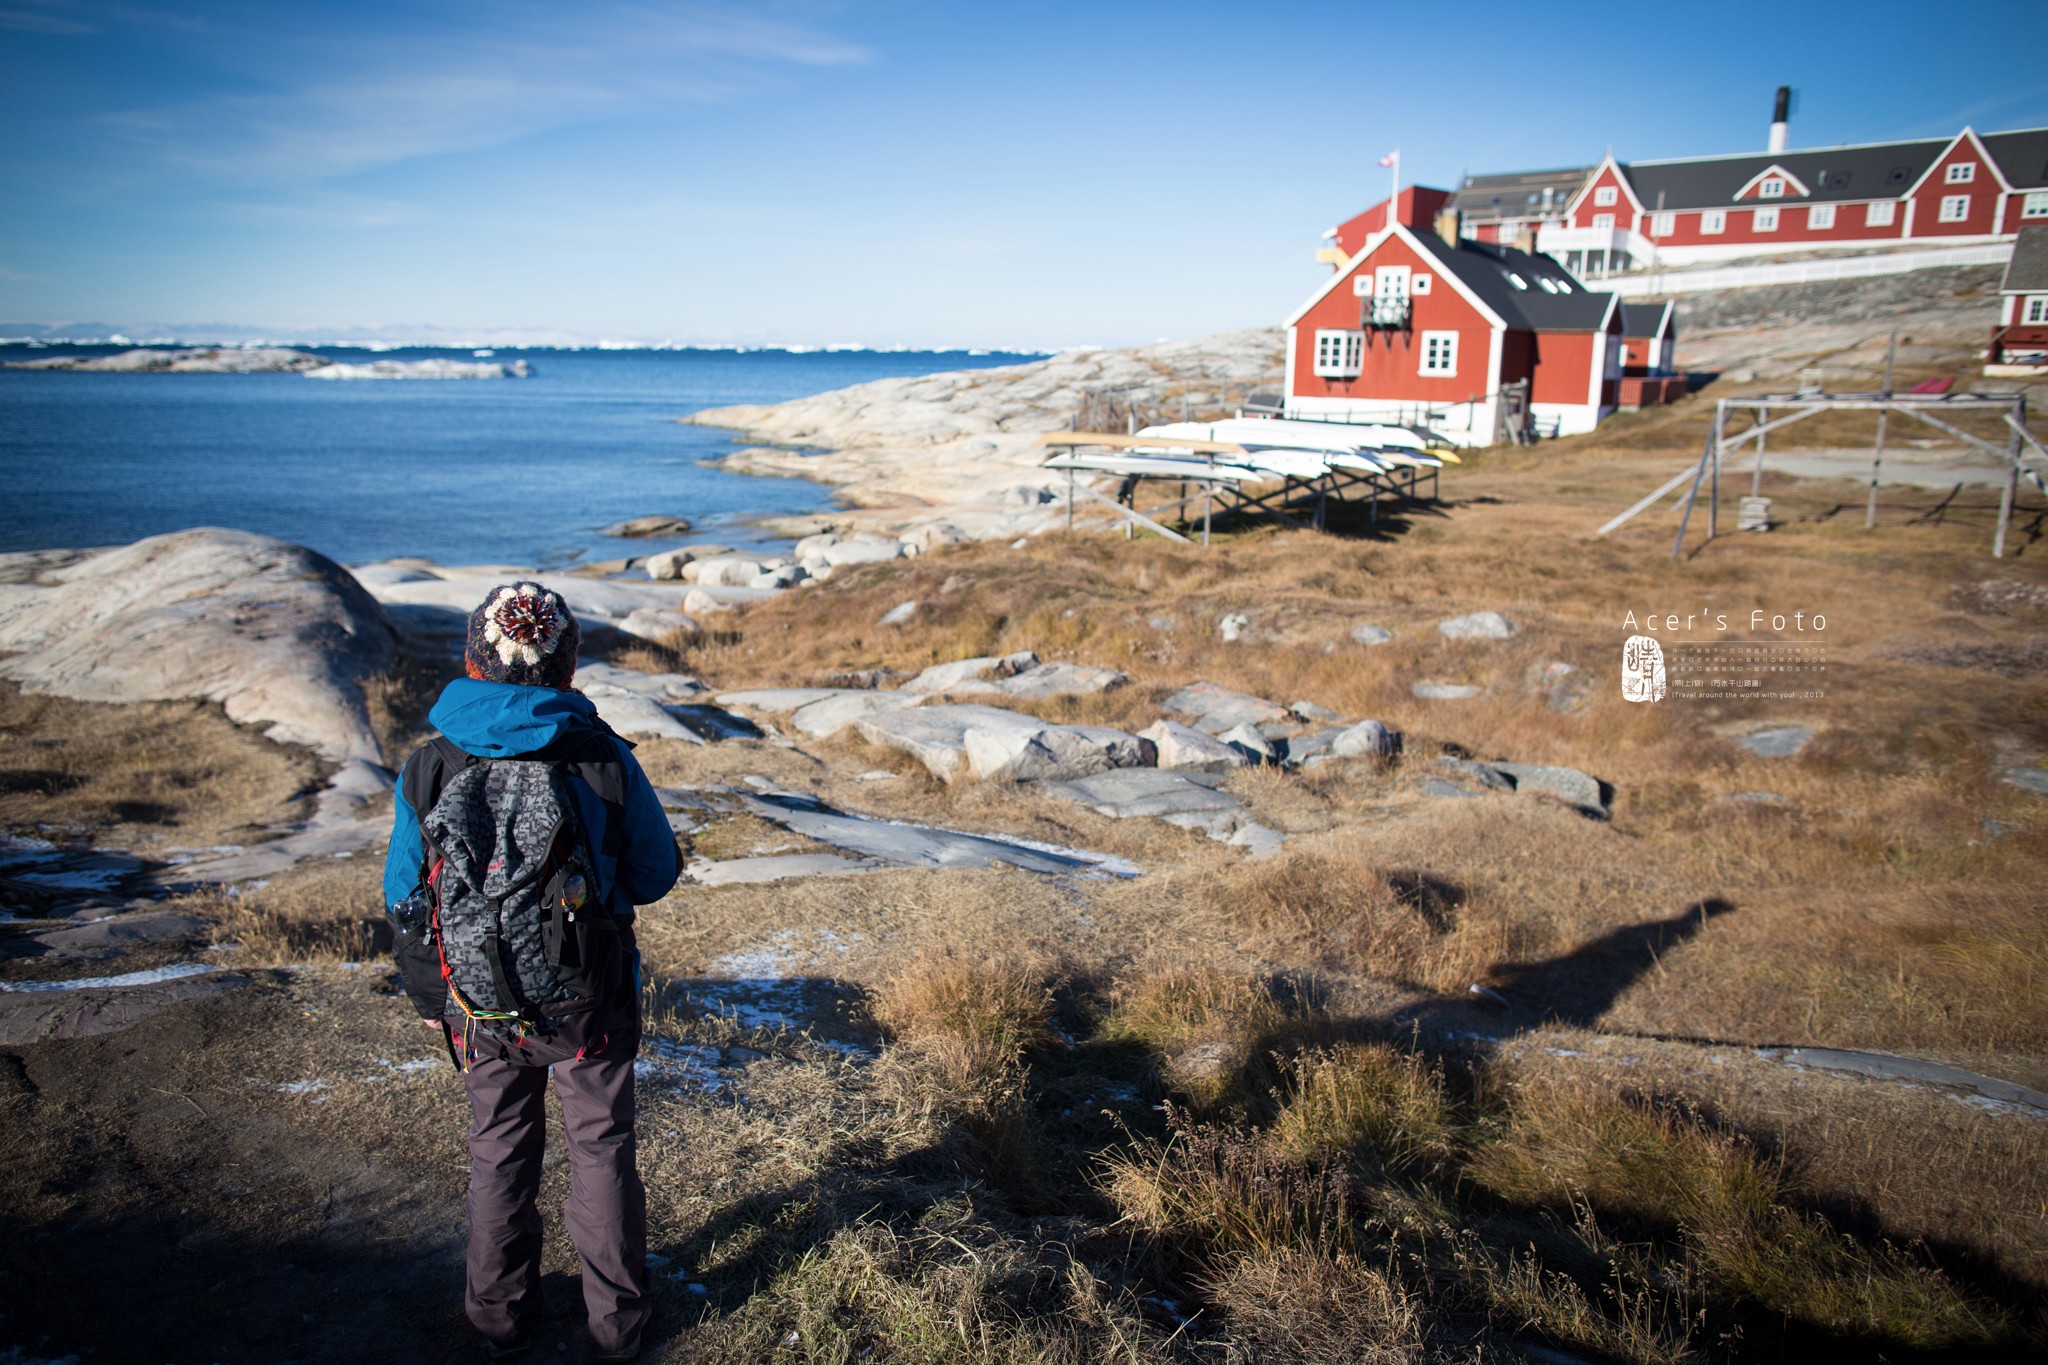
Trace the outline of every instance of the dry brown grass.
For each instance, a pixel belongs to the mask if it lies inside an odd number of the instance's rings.
[[[361,857],[309,866],[233,894],[207,893],[191,900],[195,911],[210,922],[213,942],[230,951],[227,958],[236,965],[287,966],[311,963],[374,963],[389,956],[391,940],[381,890],[381,861],[372,857]]]
[[[1822,1219],[1787,1207],[1783,1180],[1775,1162],[1732,1134],[1715,1130],[1695,1117],[1661,1111],[1588,1088],[1547,1088],[1518,1095],[1505,1137],[1482,1147],[1469,1165],[1476,1183],[1514,1202],[1570,1207],[1581,1204],[1626,1226],[1679,1233],[1708,1290],[1829,1332],[1885,1340],[1916,1348],[1990,1346],[2007,1337],[2013,1326],[2005,1313],[1889,1245],[1870,1246],[1841,1236]]]
[[[976,961],[928,957],[915,962],[880,986],[873,1003],[875,1017],[895,1038],[921,1051],[947,1054],[948,1068],[967,1078],[997,1072],[1055,1044],[1053,991],[1046,972],[1032,964],[999,958]]]
[[[75,838],[146,853],[157,847],[240,842],[262,826],[300,812],[304,796],[320,778],[320,763],[308,752],[273,744],[229,721],[217,706],[198,703],[98,704],[24,693],[13,682],[0,685],[0,825],[67,842]]]
[[[1275,1153],[1299,1162],[1344,1162],[1371,1173],[1399,1174],[1440,1169],[1457,1149],[1456,1117],[1441,1068],[1419,1057],[1384,1044],[1351,1044],[1327,1051],[1300,1055],[1290,1065],[1281,1108],[1271,1124],[1267,1139]]]

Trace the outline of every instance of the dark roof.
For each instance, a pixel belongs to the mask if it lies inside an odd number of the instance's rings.
[[[1612,296],[1604,292],[1592,292],[1549,256],[1462,238],[1455,248],[1432,233],[1414,232],[1413,237],[1444,271],[1454,275],[1512,328],[1546,331],[1596,331],[1605,319]]]
[[[1543,190],[1550,189],[1552,210],[1560,210],[1585,181],[1591,170],[1590,166],[1549,170],[1466,176],[1448,203],[1469,221],[1490,222],[1503,218],[1532,216],[1543,212]]]
[[[1836,202],[1901,196],[1936,160],[1953,139],[1941,138],[1909,142],[1668,161],[1634,162],[1622,167],[1638,200],[1647,211],[1716,208],[1734,204],[1736,194],[1754,177],[1775,165],[1797,178],[1810,193],[1800,197],[1789,189],[1782,203]]]
[[[1630,337],[1655,337],[1666,315],[1671,310],[1672,304],[1667,301],[1659,303],[1646,303],[1630,304],[1625,302],[1621,305],[1624,334]]]
[[[2001,284],[2002,292],[2048,292],[2048,224],[2022,228],[2019,232]]]
[[[2008,182],[2016,189],[2036,189],[2048,187],[2048,128],[1982,135],[1981,140]]]

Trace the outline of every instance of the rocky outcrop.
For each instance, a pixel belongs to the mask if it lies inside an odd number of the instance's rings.
[[[6,363],[6,368],[97,373],[206,373],[223,374],[307,372],[330,364],[325,358],[302,351],[273,347],[230,348],[218,347],[189,348],[138,348],[110,355],[69,355]]]
[[[628,538],[664,537],[686,534],[693,528],[688,518],[669,515],[648,515],[628,519],[605,528],[601,533],[607,537]]]
[[[1123,350],[1076,350],[1022,365],[885,379],[773,406],[732,406],[701,411],[681,420],[740,431],[759,445],[726,457],[723,466],[741,472],[802,477],[837,485],[848,504],[878,511],[833,514],[840,525],[854,518],[885,526],[909,540],[975,538],[1013,536],[1049,525],[1065,512],[1054,499],[1062,476],[1039,468],[1047,452],[1034,441],[1042,433],[1065,429],[1093,391],[1114,391],[1127,403],[1159,409],[1187,400],[1199,407],[1221,407],[1226,386],[1235,395],[1278,371],[1285,344],[1278,328],[1261,328]]]
[[[1289,713],[1273,702],[1206,682],[1196,682],[1169,696],[1164,704],[1165,709],[1183,717],[1194,728],[1206,734],[1218,735],[1237,726],[1246,724],[1255,726],[1289,720]]]
[[[460,361],[442,358],[428,358],[413,361],[381,360],[362,363],[327,363],[300,371],[308,378],[343,381],[406,380],[468,380],[528,377],[533,371],[523,358],[507,362],[483,361]]]
[[[9,575],[33,556],[0,556],[0,595],[0,650],[11,651],[0,672],[30,690],[101,702],[201,699],[220,704],[238,722],[264,725],[272,739],[309,746],[331,760],[376,763],[380,757],[360,685],[392,664],[396,634],[379,605],[345,569],[312,551],[266,536],[235,530],[199,529],[150,538],[112,550],[79,554],[61,565]]]

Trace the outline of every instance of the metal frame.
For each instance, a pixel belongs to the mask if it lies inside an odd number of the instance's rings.
[[[1706,541],[1717,537],[1722,466],[1726,457],[1754,438],[1757,446],[1751,470],[1752,491],[1760,487],[1767,434],[1817,414],[1834,411],[1872,411],[1879,414],[1879,444],[1874,448],[1866,526],[1875,526],[1875,490],[1881,471],[1885,425],[1893,412],[1913,419],[2005,461],[2006,473],[1991,555],[2003,558],[2020,476],[2048,493],[2048,451],[2026,428],[2026,401],[2023,394],[1899,394],[1881,391],[1867,393],[1804,392],[1718,399],[1699,460],[1601,528],[1597,534],[1607,534],[1667,495],[1690,476],[1691,481],[1670,555],[1675,562],[1683,552],[1693,512],[1703,485],[1708,492]],[[1935,413],[1995,412],[2011,432],[2005,446],[1968,434]],[[1731,440],[1726,436],[1731,416],[1747,412],[1752,424]],[[2044,467],[2038,470],[2025,463],[2031,453]]]
[[[1075,470],[1067,469],[1067,530],[1073,531],[1076,501],[1083,498],[1115,508],[1128,538],[1137,526],[1186,544],[1189,539],[1155,520],[1163,513],[1178,513],[1183,526],[1194,524],[1187,504],[1201,500],[1200,543],[1207,547],[1216,514],[1255,513],[1266,515],[1294,529],[1324,529],[1329,501],[1352,502],[1361,488],[1369,502],[1369,521],[1376,529],[1383,495],[1395,503],[1438,501],[1438,468],[1399,466],[1393,470],[1372,472],[1335,469],[1315,478],[1278,475],[1258,483],[1261,488],[1278,481],[1280,487],[1256,496],[1233,480],[1207,480],[1184,474],[1123,473],[1115,500],[1077,483]],[[1195,491],[1183,491],[1182,497],[1140,510],[1137,506],[1137,488],[1151,482],[1193,485]],[[1418,491],[1425,476],[1431,487],[1426,497]],[[1306,522],[1291,513],[1309,511]]]

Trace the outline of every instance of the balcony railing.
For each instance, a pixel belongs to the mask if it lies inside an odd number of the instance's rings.
[[[1409,297],[1405,293],[1396,295],[1373,295],[1362,299],[1361,326],[1368,328],[1403,328],[1409,325],[1411,313],[1411,305]]]

